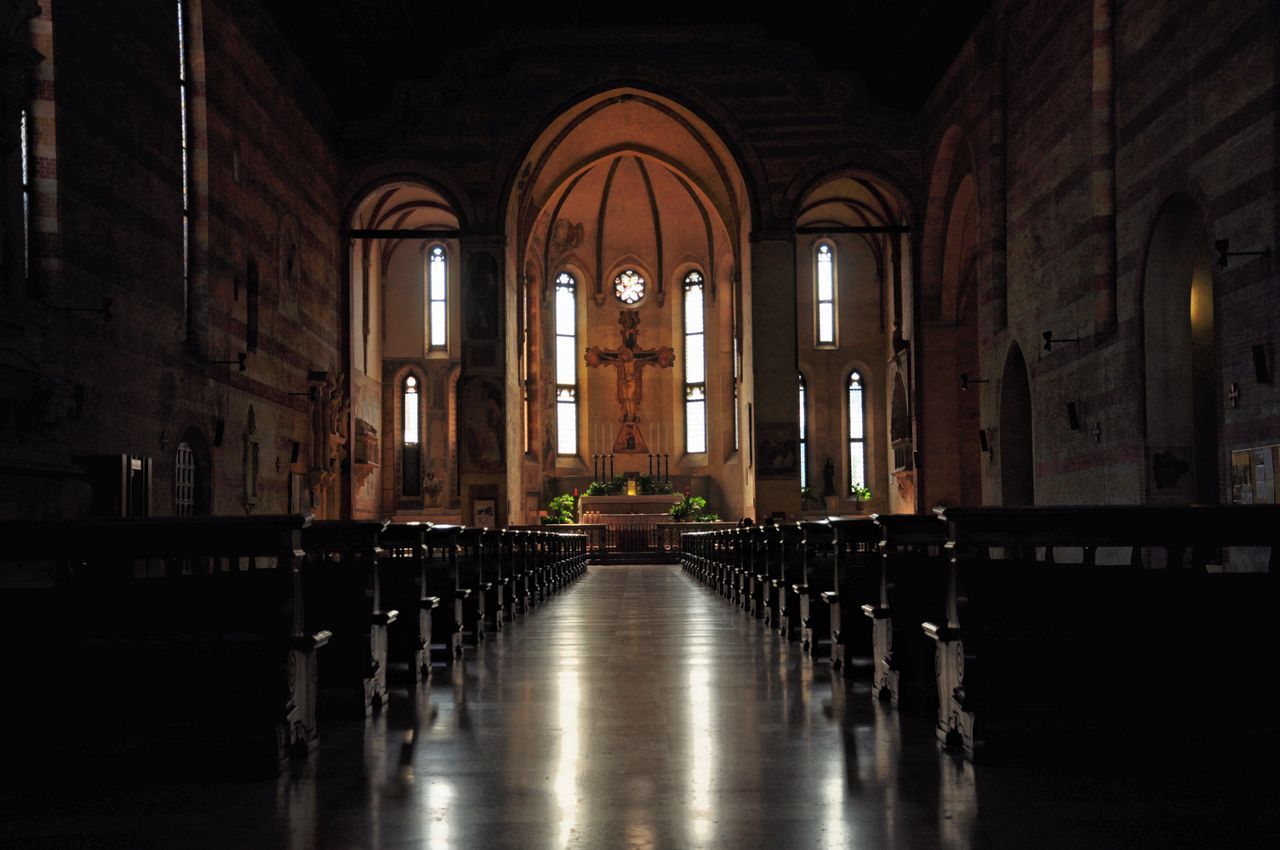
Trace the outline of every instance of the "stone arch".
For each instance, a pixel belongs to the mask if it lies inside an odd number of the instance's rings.
[[[1153,503],[1216,503],[1219,499],[1217,359],[1214,314],[1214,280],[1210,243],[1200,206],[1186,194],[1174,194],[1164,202],[1151,225],[1142,278],[1142,330],[1144,373],[1147,502]]]
[[[1000,386],[999,452],[1002,493],[1002,503],[1007,506],[1035,505],[1034,480],[1034,426],[1032,394],[1027,364],[1020,348],[1015,341],[1011,346],[1006,358]]]

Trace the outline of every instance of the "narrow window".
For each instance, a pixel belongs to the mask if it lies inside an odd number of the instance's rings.
[[[850,374],[848,386],[849,470],[849,489],[852,494],[855,487],[866,486],[865,406],[862,379],[859,372],[855,371]]]
[[[29,112],[24,108],[20,114],[20,134],[19,138],[21,165],[22,198],[23,210],[22,215],[23,237],[24,278],[30,279],[30,255],[31,182],[29,158],[30,154],[29,141]]]
[[[706,425],[705,334],[704,315],[704,279],[700,272],[693,270],[684,277],[685,399],[686,450],[689,454],[707,452]]]
[[[432,247],[429,253],[427,277],[429,306],[429,346],[433,351],[447,348],[447,327],[448,323],[446,257],[444,247],[439,245]]]
[[[740,448],[740,429],[741,421],[739,399],[740,367],[739,348],[738,338],[735,331],[733,339],[733,363],[732,386],[733,420],[733,448],[736,453]]]
[[[403,400],[402,473],[402,494],[407,497],[421,496],[420,410],[420,391],[418,379],[411,375],[404,379],[402,396]]]
[[[189,442],[183,441],[178,444],[175,459],[174,484],[174,505],[175,515],[181,517],[193,516],[194,511],[196,483],[196,469],[194,453]]]
[[[806,405],[806,382],[804,376],[799,374],[799,457],[800,485],[802,489],[808,486],[807,473],[807,428]]]
[[[577,381],[576,304],[576,279],[567,272],[562,272],[556,277],[555,300],[556,375],[557,452],[561,455],[576,455],[577,449]]]
[[[189,317],[191,270],[190,245],[191,237],[190,185],[189,117],[188,113],[189,91],[187,66],[186,17],[184,0],[177,0],[178,29],[178,76],[180,101],[182,218],[182,258],[184,327],[189,327]]]
[[[835,293],[836,288],[833,245],[823,242],[818,245],[815,253],[816,281],[816,343],[820,346],[834,346],[836,342]]]

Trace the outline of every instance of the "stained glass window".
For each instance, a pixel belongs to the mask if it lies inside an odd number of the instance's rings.
[[[557,453],[563,455],[573,455],[577,453],[577,353],[576,330],[576,292],[577,282],[572,274],[562,271],[555,280],[555,337],[556,343],[555,360],[557,428]]]
[[[626,269],[615,278],[615,296],[623,303],[629,305],[637,303],[645,295],[645,280],[635,269]]]
[[[447,305],[447,270],[445,247],[437,245],[430,249],[427,265],[429,347],[434,350],[445,349],[447,345],[448,314]]]
[[[410,374],[404,380],[402,388],[403,414],[403,425],[401,445],[402,467],[402,496],[413,497],[421,495],[421,448],[420,443],[421,425],[420,404],[421,394],[418,378]]]
[[[866,485],[865,403],[863,381],[859,372],[855,371],[850,374],[847,392],[848,394],[849,484],[850,493],[857,487]]]
[[[23,209],[22,215],[23,237],[24,277],[30,278],[30,229],[31,207],[31,192],[29,132],[29,112],[24,108],[20,114],[20,134],[19,138],[21,165],[22,199]]]
[[[836,318],[835,305],[836,285],[834,248],[830,243],[824,242],[817,246],[815,254],[815,263],[816,343],[821,346],[834,346],[836,342]]]
[[[182,202],[182,259],[184,322],[189,315],[191,276],[191,231],[190,182],[191,164],[189,126],[189,81],[187,67],[187,26],[184,0],[177,0],[178,38],[178,79],[180,100],[181,178]]]
[[[699,271],[693,270],[684,277],[685,399],[686,450],[689,454],[707,452],[706,419],[705,321],[704,310],[704,279]]]
[[[804,377],[801,373],[798,377],[799,401],[799,439],[800,445],[799,458],[800,484],[802,488],[808,487],[807,472],[807,425],[806,402],[806,382]]]

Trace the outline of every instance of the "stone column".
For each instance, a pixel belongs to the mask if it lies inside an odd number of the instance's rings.
[[[503,273],[505,240],[501,234],[479,233],[461,238],[458,323],[452,330],[458,334],[461,375],[458,385],[456,436],[458,443],[458,480],[462,523],[471,524],[474,499],[494,500],[499,523],[509,515],[508,499],[515,495],[508,492],[507,464],[521,464],[521,455],[513,453],[509,429],[520,420],[520,409],[512,407],[506,381],[506,326],[511,319],[506,314],[507,299]]]
[[[755,519],[762,521],[777,510],[794,516],[800,510],[797,333],[797,285],[794,235],[790,231],[758,232],[752,235],[751,267],[753,276],[748,310],[751,324],[752,386],[747,398],[751,402],[753,422],[743,421],[743,447],[755,472]],[[784,459],[790,457],[790,471],[781,471]]]

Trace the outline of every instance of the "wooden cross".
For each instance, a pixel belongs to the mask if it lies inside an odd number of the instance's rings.
[[[1238,386],[1235,382],[1231,382],[1227,396],[1233,409],[1234,408],[1239,406],[1239,399],[1241,394]]]
[[[640,348],[637,340],[640,315],[637,310],[621,310],[619,316],[621,343],[619,349],[613,350],[591,346],[586,349],[585,358],[588,367],[612,366],[616,369],[619,412],[622,425],[614,441],[613,452],[647,452],[647,446],[637,426],[643,389],[642,377],[644,367],[671,368],[675,361],[675,352],[669,345],[647,350]]]

